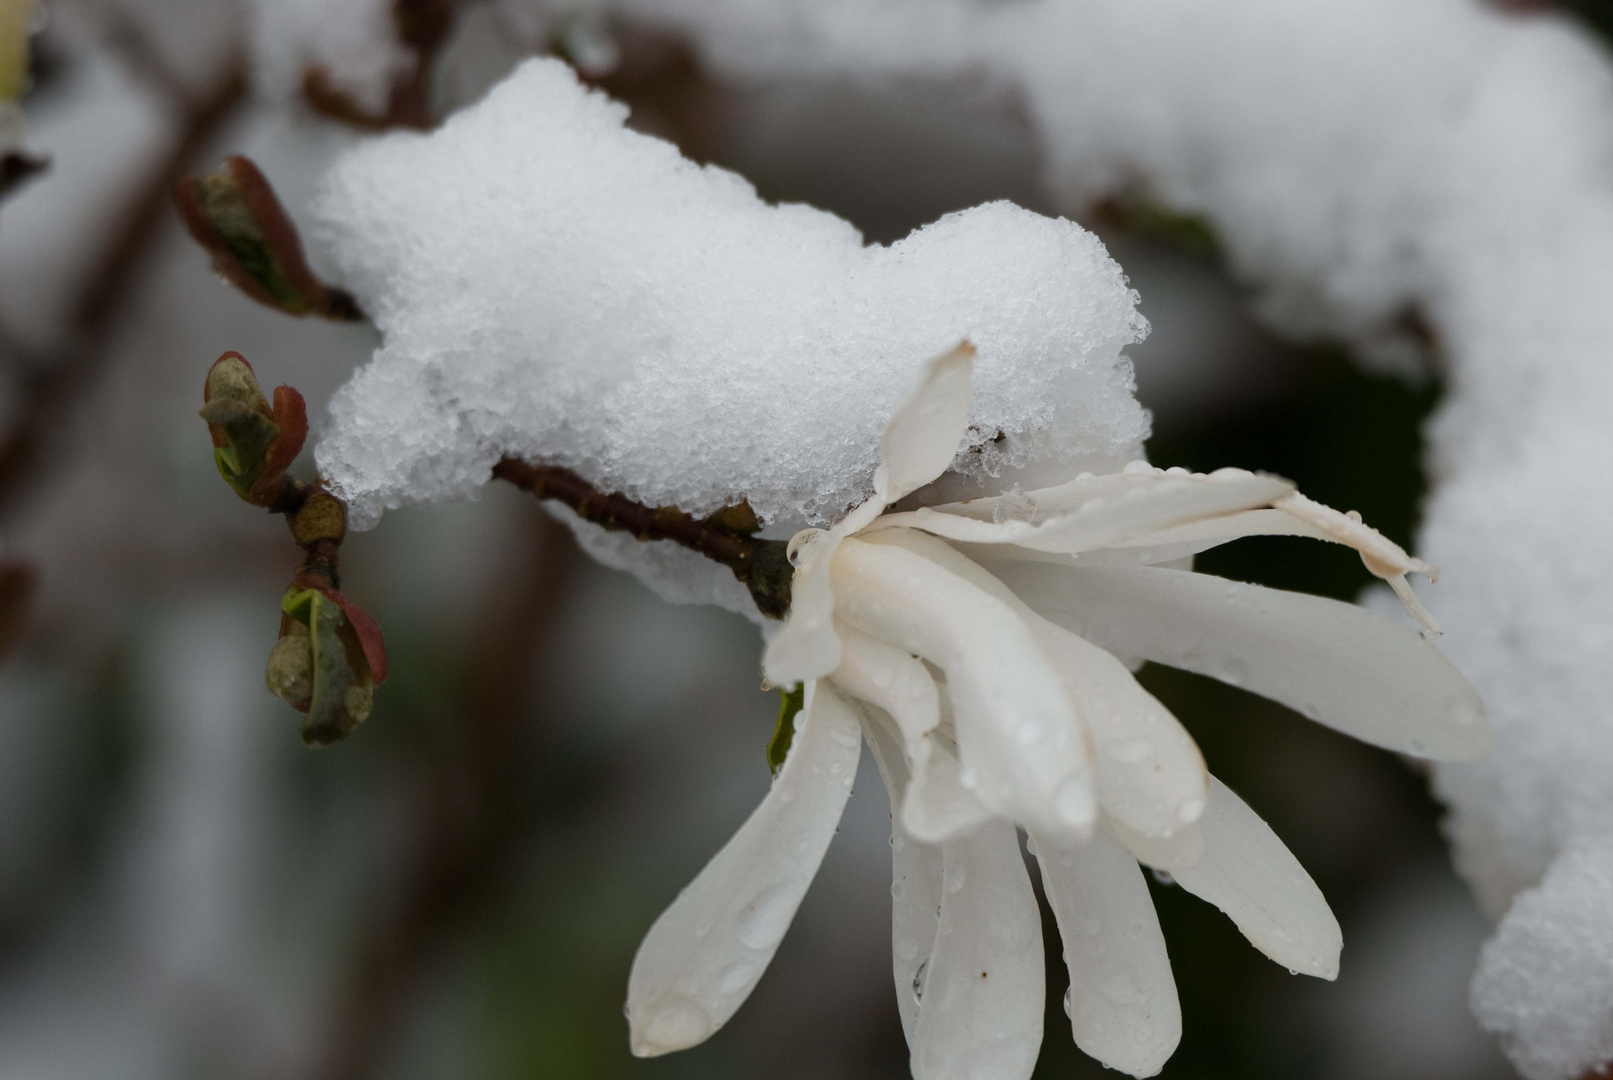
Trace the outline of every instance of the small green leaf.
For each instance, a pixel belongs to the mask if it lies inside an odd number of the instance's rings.
[[[767,760],[771,771],[775,776],[784,763],[793,741],[797,717],[804,705],[804,684],[798,684],[792,689],[779,689],[781,704],[774,731],[767,748]]]

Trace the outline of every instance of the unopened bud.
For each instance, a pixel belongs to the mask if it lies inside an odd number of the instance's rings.
[[[248,158],[230,157],[219,172],[181,177],[176,188],[176,202],[190,234],[211,256],[218,273],[254,300],[296,316],[312,314],[339,320],[357,320],[363,317],[349,293],[326,285],[308,267],[297,230],[261,172]]]
[[[266,677],[270,690],[307,715],[301,731],[305,742],[312,746],[328,745],[349,736],[371,713],[374,687],[386,677],[385,653],[378,628],[369,616],[335,590],[318,586],[305,588],[294,583],[282,600],[282,633],[270,656]]]
[[[204,404],[200,412],[212,435],[215,462],[222,477],[240,497],[255,505],[270,506],[278,499],[284,473],[301,449],[307,433],[306,407],[299,393],[286,385],[276,389],[273,405],[266,399],[249,363],[237,353],[227,351],[210,367],[204,388]]]

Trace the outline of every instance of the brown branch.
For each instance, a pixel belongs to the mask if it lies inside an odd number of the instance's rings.
[[[759,610],[770,618],[782,618],[789,605],[790,581],[794,571],[786,558],[784,541],[759,539],[751,534],[760,526],[744,502],[702,520],[674,507],[650,507],[621,494],[601,492],[578,474],[560,467],[535,465],[507,456],[496,463],[491,474],[543,499],[553,499],[569,506],[579,517],[610,530],[628,532],[641,541],[666,539],[728,567],[748,587]]]
[[[457,0],[396,0],[393,10],[395,25],[400,41],[415,53],[415,61],[409,71],[397,79],[391,89],[386,111],[378,116],[369,112],[339,86],[329,72],[319,66],[306,70],[302,88],[304,97],[311,108],[329,118],[363,130],[378,131],[393,128],[430,129],[434,120],[430,107],[430,94],[436,60],[452,29]]]
[[[0,519],[10,512],[18,495],[44,464],[47,447],[108,358],[107,337],[113,321],[137,277],[145,253],[166,217],[162,212],[175,177],[202,151],[244,98],[247,86],[244,61],[237,60],[219,84],[189,111],[183,133],[166,156],[132,195],[118,230],[111,237],[71,308],[70,342],[57,356],[27,360],[28,375],[22,384],[23,398],[16,422],[0,438]]]

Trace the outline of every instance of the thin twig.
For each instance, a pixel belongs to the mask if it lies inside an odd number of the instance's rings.
[[[640,540],[665,540],[679,544],[729,568],[748,587],[760,611],[768,617],[781,618],[788,607],[793,570],[785,555],[786,543],[749,535],[758,527],[754,516],[743,503],[702,520],[674,507],[651,507],[620,494],[600,491],[576,473],[560,467],[536,465],[506,456],[495,465],[491,474],[543,499],[562,501],[583,519],[611,530],[627,531]]]

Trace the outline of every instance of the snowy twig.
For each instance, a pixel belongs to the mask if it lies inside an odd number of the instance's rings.
[[[698,519],[674,507],[650,507],[620,494],[601,492],[571,470],[550,466],[537,466],[507,456],[493,468],[493,475],[544,499],[553,499],[568,505],[579,517],[610,530],[627,531],[640,540],[669,540],[730,568],[737,579],[746,585],[760,612],[771,618],[782,618],[789,605],[792,568],[786,555],[786,541],[759,539],[752,535],[760,526],[747,502],[728,507],[705,519]]]

